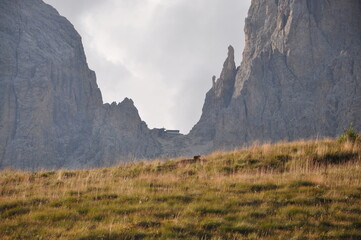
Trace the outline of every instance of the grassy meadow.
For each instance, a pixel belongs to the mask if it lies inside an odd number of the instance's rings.
[[[335,140],[318,140],[255,146],[230,152],[217,152],[199,159],[173,159],[165,161],[155,160],[148,162],[131,163],[110,168],[74,171],[61,170],[31,173],[7,169],[0,172],[0,239],[73,239],[78,240],[153,239],[355,239],[361,239],[361,144],[347,141],[341,143]]]

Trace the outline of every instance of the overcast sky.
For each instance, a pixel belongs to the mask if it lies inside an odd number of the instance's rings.
[[[149,128],[162,127],[169,129],[179,129],[184,133],[188,133],[195,123],[199,120],[206,93],[211,87],[211,79],[213,75],[219,76],[230,44],[234,46],[236,55],[236,65],[240,64],[244,43],[244,21],[250,5],[250,0],[44,0],[57,9],[59,13],[71,21],[82,37],[88,63],[91,69],[96,72],[98,84],[102,92],[104,102],[120,102],[126,97],[132,98],[142,119],[147,123]]]

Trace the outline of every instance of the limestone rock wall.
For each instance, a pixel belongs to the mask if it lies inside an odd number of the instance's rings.
[[[108,165],[134,158],[151,157],[157,155],[160,147],[156,140],[152,138],[145,123],[141,121],[137,111],[132,102],[128,99],[118,105],[103,105],[101,93],[97,85],[95,73],[88,68],[80,36],[69,21],[59,15],[55,9],[40,0],[1,0],[0,5],[0,121],[0,168],[10,167],[30,170],[58,168],[77,168]]]
[[[303,138],[334,137],[342,133],[343,128],[353,123],[356,130],[361,131],[361,0],[347,0],[343,1],[333,0],[277,0],[273,1],[253,0],[245,23],[246,44],[243,54],[243,59],[234,80],[233,92],[226,97],[231,97],[230,104],[223,105],[223,99],[214,97],[219,90],[212,88],[207,95],[201,119],[193,130],[196,136],[202,136],[200,129],[206,129],[211,128],[213,149],[230,148],[252,143],[253,141],[268,142],[283,140],[293,140]],[[217,115],[212,121],[212,127],[203,120],[209,115]],[[233,88],[226,86],[225,92]]]

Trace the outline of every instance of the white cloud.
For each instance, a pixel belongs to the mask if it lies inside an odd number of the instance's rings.
[[[211,87],[211,75],[219,75],[222,65],[227,53],[227,48],[230,43],[236,48],[237,61],[240,62],[244,43],[243,27],[250,0],[101,0],[45,0],[71,21],[82,36],[85,50],[90,67],[97,72],[97,80],[103,94],[103,98],[106,102],[121,101],[127,96],[134,100],[142,119],[148,123],[149,127],[161,127],[181,129],[182,132],[187,132],[199,119],[206,91]]]

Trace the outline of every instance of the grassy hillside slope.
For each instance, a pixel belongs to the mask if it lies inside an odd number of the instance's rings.
[[[104,239],[361,239],[361,145],[349,143],[339,143],[333,140],[305,141],[257,146],[231,152],[220,152],[197,159],[175,159],[171,160],[134,163],[111,168],[76,171],[52,171],[32,173],[9,170],[0,171],[0,239],[75,239],[79,240]]]

